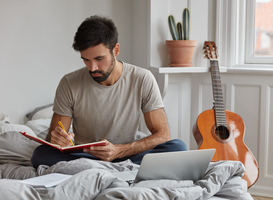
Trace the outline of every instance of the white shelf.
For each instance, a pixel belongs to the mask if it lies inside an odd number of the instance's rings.
[[[256,74],[268,75],[272,75],[273,73],[273,66],[265,67],[261,67],[258,65],[251,65],[250,67],[237,65],[238,66],[232,67],[228,67],[220,66],[220,72],[223,73],[228,73],[247,74],[253,74],[258,75]],[[153,73],[164,74],[168,74],[187,73],[206,73],[210,72],[210,68],[208,67],[155,67],[151,66],[150,69]]]
[[[151,66],[150,69],[153,73],[154,72],[161,74],[165,74],[180,73],[205,73],[210,72],[210,68],[208,67],[155,67]],[[227,72],[227,68],[225,67],[220,67],[220,72]]]
[[[154,75],[157,80],[161,95],[163,99],[168,89],[169,78],[169,74],[182,74],[201,73],[206,73],[210,72],[210,68],[208,67],[155,67],[151,66],[150,69],[150,70]],[[226,72],[227,72],[227,67],[220,67],[219,69],[221,73]]]

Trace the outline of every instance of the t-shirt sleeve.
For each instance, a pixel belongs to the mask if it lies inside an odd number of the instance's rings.
[[[53,111],[58,114],[61,115],[71,117],[73,116],[73,97],[69,83],[66,77],[64,76],[61,80],[57,88],[54,101]]]
[[[141,108],[143,113],[144,113],[155,110],[161,108],[165,107],[164,106],[161,96],[159,88],[155,78],[151,72],[149,70],[148,72],[144,78],[143,80],[142,89],[142,103]]]

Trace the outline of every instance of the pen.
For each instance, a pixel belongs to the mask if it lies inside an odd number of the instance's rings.
[[[58,122],[58,123],[63,130],[67,133],[61,121]],[[74,145],[72,141],[71,139],[70,142],[72,145],[73,147]]]

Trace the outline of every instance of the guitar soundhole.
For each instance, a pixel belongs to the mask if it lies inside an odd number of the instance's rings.
[[[230,133],[227,127],[223,126],[218,126],[215,130],[215,134],[217,137],[218,138],[222,140],[225,140],[229,138],[230,134]]]

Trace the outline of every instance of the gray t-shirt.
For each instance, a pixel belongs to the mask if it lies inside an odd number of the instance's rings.
[[[123,62],[123,68],[122,75],[116,83],[110,86],[105,86],[100,84],[93,80],[88,71],[87,67],[82,68],[66,75],[62,78],[57,89],[54,102],[54,112],[60,115],[72,117],[73,121],[73,131],[75,135],[75,144],[81,144],[106,139],[114,144],[122,144],[135,141],[136,135],[138,129],[141,111],[144,113],[164,107],[158,86],[154,77],[151,72],[145,69],[128,64]]]

